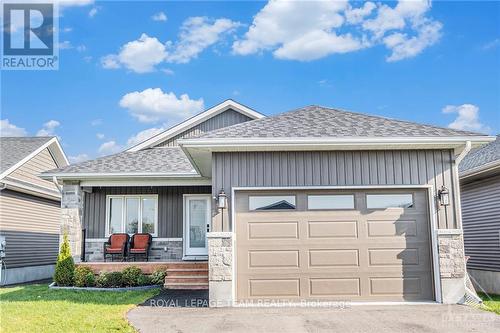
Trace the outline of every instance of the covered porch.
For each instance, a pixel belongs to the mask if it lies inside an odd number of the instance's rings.
[[[206,261],[208,254],[206,236],[211,227],[212,211],[211,186],[203,185],[191,186],[81,186],[83,203],[82,212],[82,262],[101,263],[105,261],[104,252],[104,244],[108,241],[110,234],[121,233],[126,233],[132,236],[137,233],[148,233],[152,235],[152,242],[150,246],[147,261],[154,263],[166,263],[186,261]],[[146,261],[146,258],[132,258],[126,254],[123,258],[106,256],[106,263],[119,265],[123,262],[133,262],[137,264],[141,261]]]

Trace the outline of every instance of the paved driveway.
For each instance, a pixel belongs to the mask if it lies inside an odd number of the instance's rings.
[[[130,311],[128,315],[129,320],[141,333],[172,332],[180,333],[243,332],[312,332],[373,333],[428,332],[445,333],[478,332],[482,333],[495,332],[500,332],[500,317],[492,313],[482,311],[459,305],[448,306],[430,304],[432,305],[391,305],[387,306],[357,305],[344,309],[318,308],[200,308],[157,306],[158,307],[144,306],[138,307]]]

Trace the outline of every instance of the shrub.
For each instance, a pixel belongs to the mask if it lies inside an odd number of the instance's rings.
[[[164,282],[166,274],[165,269],[158,268],[160,269],[156,269],[150,276],[151,284],[157,285],[161,285],[165,283]]]
[[[79,266],[75,268],[74,279],[74,285],[78,287],[91,287],[95,286],[96,281],[95,280],[95,276],[92,270],[88,267],[83,266]]]
[[[139,277],[143,274],[140,268],[135,266],[129,266],[131,267],[126,267],[122,272],[123,280],[123,284],[126,286],[135,286],[139,285],[138,282]]]
[[[69,286],[73,285],[74,279],[74,275],[75,267],[73,259],[71,255],[68,237],[66,233],[63,236],[63,240],[57,260],[53,279],[58,286]]]
[[[151,285],[152,283],[150,276],[142,274],[137,278],[137,284],[138,286],[142,286]]]
[[[97,277],[96,282],[97,287],[106,288],[122,287],[123,285],[123,276],[121,272],[104,272],[106,273],[102,273]]]

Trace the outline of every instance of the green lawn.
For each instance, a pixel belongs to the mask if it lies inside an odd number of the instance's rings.
[[[484,294],[479,293],[479,295],[482,299],[484,304],[484,308],[489,311],[494,312],[500,315],[500,295],[489,295],[489,297]]]
[[[0,329],[1,333],[18,332],[33,332],[37,333],[54,332],[132,332],[136,331],[128,323],[125,318],[126,312],[133,307],[158,293],[158,289],[143,291],[115,292],[51,290],[46,284],[32,284],[0,289]]]

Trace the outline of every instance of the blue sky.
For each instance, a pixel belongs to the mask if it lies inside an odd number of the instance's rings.
[[[313,4],[252,2],[94,2],[90,0],[71,0],[62,7],[60,21],[60,62],[58,71],[3,71],[1,79],[1,105],[2,135],[29,135],[44,134],[59,135],[67,154],[74,162],[116,152],[135,142],[228,98],[234,99],[258,111],[270,115],[307,105],[316,104],[413,121],[495,134],[500,133],[500,2],[414,2],[410,3],[319,2]]]

